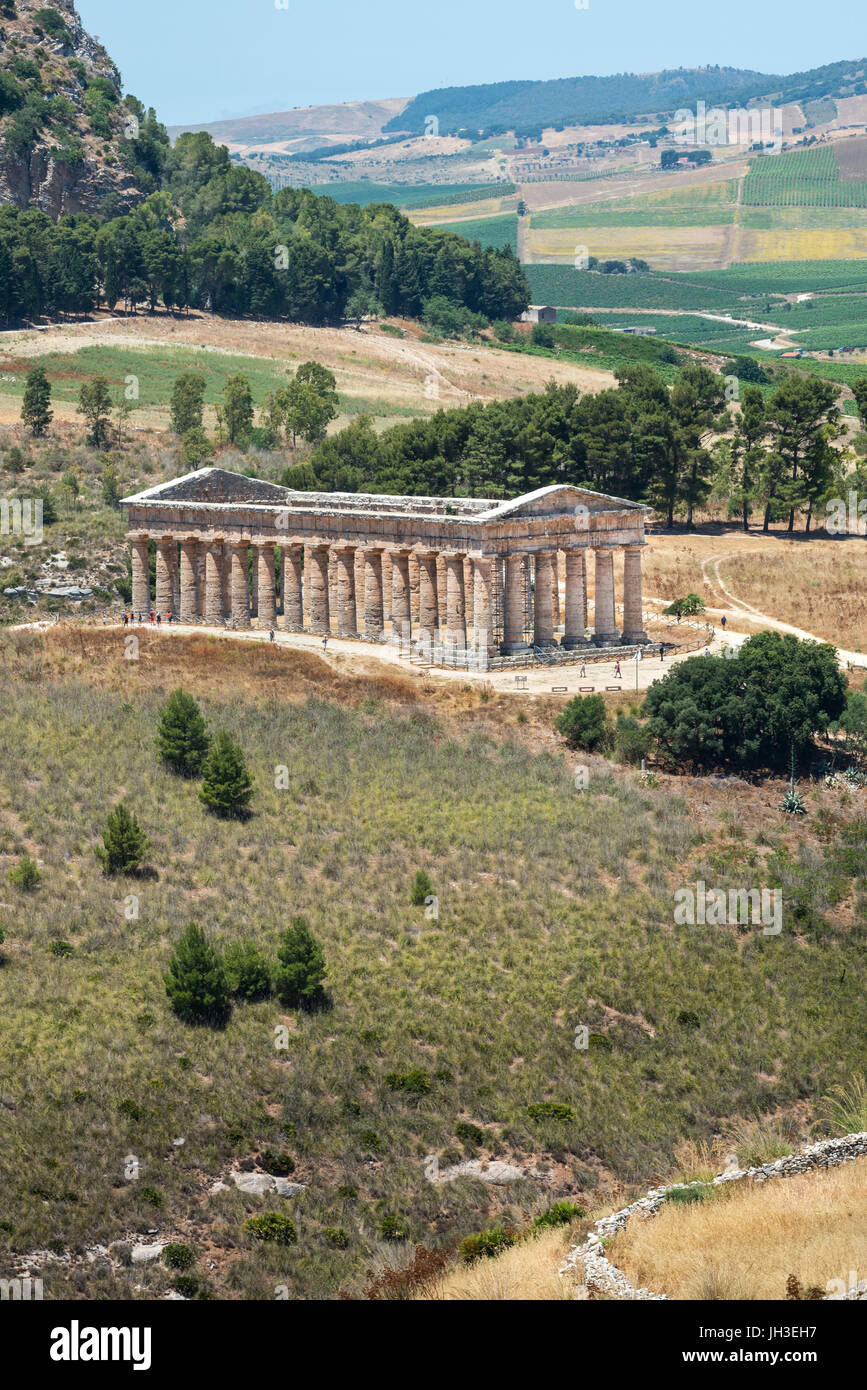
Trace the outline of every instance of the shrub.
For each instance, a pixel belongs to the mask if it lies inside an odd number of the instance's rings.
[[[467,1148],[474,1149],[482,1145],[485,1139],[484,1131],[478,1126],[470,1122],[460,1121],[455,1126],[455,1135]]]
[[[244,1224],[244,1230],[255,1240],[285,1246],[297,1244],[297,1232],[294,1222],[288,1217],[278,1213],[270,1212],[248,1219]]]
[[[202,427],[194,427],[187,430],[182,436],[180,460],[182,464],[191,468],[198,468],[213,457],[214,449],[213,444]]]
[[[170,1268],[183,1271],[189,1269],[195,1262],[195,1255],[191,1248],[181,1243],[168,1243],[162,1253],[162,1259]]]
[[[141,829],[136,817],[122,802],[109,815],[102,835],[104,847],[96,847],[95,852],[103,867],[104,873],[108,876],[119,874],[129,875],[138,871],[149,847],[149,843]]]
[[[172,1288],[184,1298],[191,1299],[195,1297],[199,1290],[199,1281],[195,1276],[185,1275],[179,1275],[172,1282]]]
[[[466,1263],[471,1263],[479,1259],[496,1257],[504,1250],[516,1244],[518,1234],[513,1230],[502,1225],[498,1225],[467,1237],[460,1243],[458,1252],[461,1259]]]
[[[570,747],[592,750],[606,743],[608,731],[605,701],[601,695],[590,695],[585,697],[577,696],[570,700],[554,722],[555,729],[563,736]]]
[[[785,814],[800,816],[807,814],[806,805],[800,793],[795,788],[790,788],[785,793],[780,804],[780,808]]]
[[[323,1231],[323,1235],[327,1243],[334,1248],[341,1250],[346,1250],[350,1244],[350,1238],[347,1232],[342,1228],[326,1227]]]
[[[407,1221],[401,1217],[385,1216],[381,1222],[379,1228],[379,1235],[382,1240],[389,1242],[399,1242],[409,1239],[409,1226]]]
[[[259,1155],[259,1162],[265,1171],[273,1175],[281,1177],[287,1177],[295,1171],[295,1162],[292,1156],[287,1151],[278,1152],[265,1148]]]
[[[535,1229],[542,1230],[567,1225],[586,1216],[584,1209],[567,1200],[561,1200],[551,1205],[547,1210],[536,1217],[533,1224]]]
[[[229,994],[223,962],[219,954],[208,942],[203,931],[196,924],[189,924],[171,960],[165,979],[166,992],[173,1010],[182,1021],[192,1024],[211,1024],[218,1026],[226,1021],[230,1012]]]
[[[275,988],[281,1003],[290,1008],[311,1008],[324,999],[322,983],[326,976],[327,968],[322,950],[304,918],[297,917],[281,935],[275,979]]]
[[[619,712],[617,718],[614,733],[614,745],[617,758],[624,763],[635,765],[640,763],[648,754],[651,743],[650,735],[637,719]]]
[[[201,771],[211,743],[206,721],[196,700],[180,688],[172,693],[162,711],[157,736],[157,750],[163,762],[179,775],[187,778],[198,776]]]
[[[424,906],[427,898],[433,895],[433,887],[429,876],[426,871],[420,870],[416,873],[411,893],[410,902],[415,906]]]
[[[201,801],[213,813],[223,818],[241,817],[247,813],[248,804],[253,794],[254,784],[247,768],[243,752],[227,731],[219,730],[205,760],[202,771],[202,787],[199,794]]]
[[[42,875],[35,860],[27,855],[23,855],[17,864],[9,870],[8,876],[10,883],[24,892],[32,892],[38,887],[42,880]]]
[[[406,1073],[389,1073],[384,1078],[386,1086],[392,1091],[419,1096],[426,1094],[430,1091],[432,1083],[430,1076],[427,1072],[421,1069],[414,1069]]]
[[[573,1107],[562,1103],[546,1101],[527,1106],[527,1114],[534,1119],[551,1119],[566,1122],[574,1121],[576,1117]]]
[[[233,942],[225,949],[224,962],[227,982],[230,995],[252,1001],[264,998],[270,994],[272,985],[271,966],[266,958],[252,942]]]
[[[57,958],[61,959],[70,957],[74,952],[74,948],[68,941],[62,940],[54,940],[49,945],[48,949],[50,954]]]
[[[703,599],[698,594],[690,593],[675,601],[663,609],[665,615],[675,616],[678,612],[683,616],[692,616],[703,612],[705,607]]]

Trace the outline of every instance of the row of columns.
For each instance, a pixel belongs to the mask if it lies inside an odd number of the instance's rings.
[[[399,638],[433,644],[440,640],[458,648],[466,646],[470,626],[474,648],[486,651],[491,642],[493,559],[432,550],[299,542],[282,544],[282,605],[285,630],[331,633],[336,618],[336,635],[381,641],[388,621]],[[274,541],[165,535],[156,538],[156,608],[163,612],[174,611],[184,624],[202,619],[209,625],[251,626],[251,593],[260,628],[276,627],[278,606]],[[595,621],[593,641],[597,644],[637,643],[647,640],[642,628],[641,546],[624,548],[624,620],[622,634],[616,625],[613,550],[595,548]],[[557,550],[536,552],[532,610],[532,646],[558,646],[555,633],[561,622]],[[512,655],[526,650],[526,556],[511,553],[504,558],[501,651]],[[566,550],[562,647],[571,648],[587,645],[587,550]],[[147,534],[132,536],[133,608],[140,612],[150,609]],[[253,547],[252,586],[249,574],[249,548]]]

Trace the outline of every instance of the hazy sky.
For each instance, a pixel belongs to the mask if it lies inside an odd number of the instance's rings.
[[[859,34],[856,0],[768,0],[591,0],[587,9],[576,9],[576,0],[137,0],[77,0],[84,25],[98,34],[120,67],[127,89],[154,106],[166,124],[192,123],[314,104],[413,95],[430,88],[521,78],[550,78],[719,63],[769,72],[785,73],[865,54],[867,34]]]

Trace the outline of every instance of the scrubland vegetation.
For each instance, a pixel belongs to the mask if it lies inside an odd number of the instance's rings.
[[[364,1292],[366,1271],[406,1241],[445,1248],[497,1223],[523,1228],[558,1196],[592,1207],[612,1189],[666,1165],[678,1137],[710,1138],[730,1116],[776,1110],[798,1131],[813,1099],[850,1076],[863,1057],[856,1019],[863,991],[864,821],[857,793],[817,793],[808,825],[793,825],[758,791],[754,817],[709,815],[665,782],[648,788],[593,758],[588,791],[576,791],[571,760],[549,747],[535,722],[517,727],[505,704],[466,694],[460,723],[399,680],[340,680],[314,657],[210,640],[143,637],[140,661],[125,661],[121,633],[8,635],[3,647],[2,864],[7,871],[32,856],[42,878],[29,892],[8,880],[2,893],[5,1135],[0,1172],[5,1198],[0,1243],[10,1252],[132,1239],[151,1228],[214,1262],[199,1286],[226,1296],[273,1297],[278,1282],[300,1297]],[[327,962],[327,1003],[310,1010],[238,998],[224,1027],[186,1025],[171,1012],[163,977],[184,930],[195,921],[218,952],[247,943],[275,961],[281,933],[297,915],[307,917]],[[256,786],[247,821],[215,819],[199,801],[196,784],[162,765],[155,746],[160,715],[180,673],[214,728],[228,727],[243,749]],[[700,879],[726,886],[783,885],[784,933],[673,925],[672,888]],[[106,878],[95,854],[109,812],[123,799],[151,844],[139,875]],[[234,1167],[256,1163],[273,1173],[275,1157],[307,1188],[292,1199],[209,1190]],[[503,1157],[526,1172],[524,1181],[494,1190],[471,1178],[435,1185],[425,1173],[471,1157]],[[58,1265],[47,1272],[51,1294],[129,1291],[122,1275]],[[255,1239],[244,1222],[270,1212],[292,1218],[297,1243]],[[417,871],[428,872],[437,911],[411,903]],[[168,1275],[153,1268],[135,1277],[154,1293]],[[575,1050],[577,1026],[590,1028],[590,1049]],[[289,767],[289,789],[276,790],[275,768]],[[130,1154],[141,1164],[136,1181],[124,1177]]]

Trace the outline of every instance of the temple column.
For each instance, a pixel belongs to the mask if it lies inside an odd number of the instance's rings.
[[[198,600],[196,579],[198,554],[198,538],[187,536],[180,541],[180,590],[178,615],[181,622],[187,624],[195,623],[198,614]]]
[[[254,542],[253,552],[254,558],[254,572],[257,577],[257,589],[258,599],[257,610],[260,629],[272,630],[276,625],[275,549],[273,543]]]
[[[616,625],[613,556],[613,551],[609,549],[596,549],[595,554],[595,601],[594,642],[598,645],[618,645],[620,640]]]
[[[556,552],[542,552],[535,555],[534,622],[534,645],[538,647],[552,647],[556,645],[554,635],[553,590],[553,575],[556,569]]]
[[[222,615],[225,622],[229,623],[231,619],[232,603],[231,596],[232,578],[231,545],[228,539],[224,539],[221,563],[222,583]]]
[[[447,579],[447,617],[446,642],[462,648],[466,647],[466,619],[464,573],[464,554],[449,553],[445,555]]]
[[[173,539],[170,550],[171,594],[171,600],[170,607],[173,614],[177,616],[180,605],[180,575],[178,545],[177,541]]]
[[[328,634],[330,630],[329,577],[329,547],[325,545],[307,547],[305,555],[305,586],[308,596],[308,614],[311,633]]]
[[[437,551],[421,552],[418,557],[419,575],[419,612],[418,619],[420,640],[424,646],[432,646],[437,642],[439,633],[439,619],[437,573]]]
[[[522,556],[509,554],[505,558],[504,608],[504,631],[503,654],[518,654],[528,650],[524,637],[524,609],[523,578],[524,568]]]
[[[464,584],[465,604],[467,616],[474,613],[474,585],[475,565],[474,560],[468,555],[464,555]]]
[[[229,543],[230,559],[230,586],[231,608],[230,625],[233,630],[244,630],[250,628],[249,555],[249,540],[234,540]]]
[[[411,553],[409,557],[408,566],[410,601],[410,609],[411,623],[414,630],[418,623],[419,619],[419,563],[417,554]]]
[[[282,574],[284,627],[288,632],[303,632],[302,577],[302,567],[303,547],[296,545],[282,547]]]
[[[251,547],[252,551],[252,555],[249,559],[250,591],[250,613],[253,618],[258,617],[258,605],[259,573],[257,559],[257,553],[255,547]]]
[[[392,634],[408,641],[411,636],[411,616],[409,574],[409,550],[391,551],[392,571]]]
[[[563,648],[569,649],[587,644],[585,634],[587,624],[586,571],[584,551],[566,551],[565,562],[565,591]]]
[[[338,577],[336,553],[332,547],[329,552],[328,563],[329,624],[327,629],[333,632],[338,610]]]
[[[642,575],[642,546],[631,546],[624,549],[624,624],[622,639],[625,644],[646,642],[648,638],[642,627],[643,612]]]
[[[159,537],[156,542],[156,594],[155,605],[158,612],[165,615],[172,609],[173,595],[172,552],[175,546],[174,537]]]
[[[561,614],[560,589],[559,570],[559,551],[554,551],[554,558],[552,580],[552,602],[553,618],[555,630],[561,625]]]
[[[337,632],[339,637],[357,637],[357,610],[355,580],[355,560],[356,546],[344,546],[335,549],[337,580]]]
[[[390,552],[385,549],[382,559],[383,603],[383,622],[390,622],[392,615],[391,611],[393,582],[392,573],[392,561]]]
[[[144,615],[150,611],[149,551],[149,538],[145,533],[131,537],[132,557],[132,606],[135,613]]]
[[[223,560],[224,552],[223,539],[214,537],[205,545],[205,588],[204,611],[205,620],[209,626],[222,626],[224,614],[223,593]]]
[[[365,636],[368,641],[381,641],[384,628],[383,556],[381,550],[369,550],[364,552],[364,592]]]
[[[487,653],[490,647],[491,572],[491,562],[487,559],[475,559],[473,563],[474,576],[473,589],[473,645],[478,654]]]
[[[448,618],[447,601],[447,568],[444,554],[439,552],[436,559],[437,573],[438,627],[440,636],[446,632]]]

